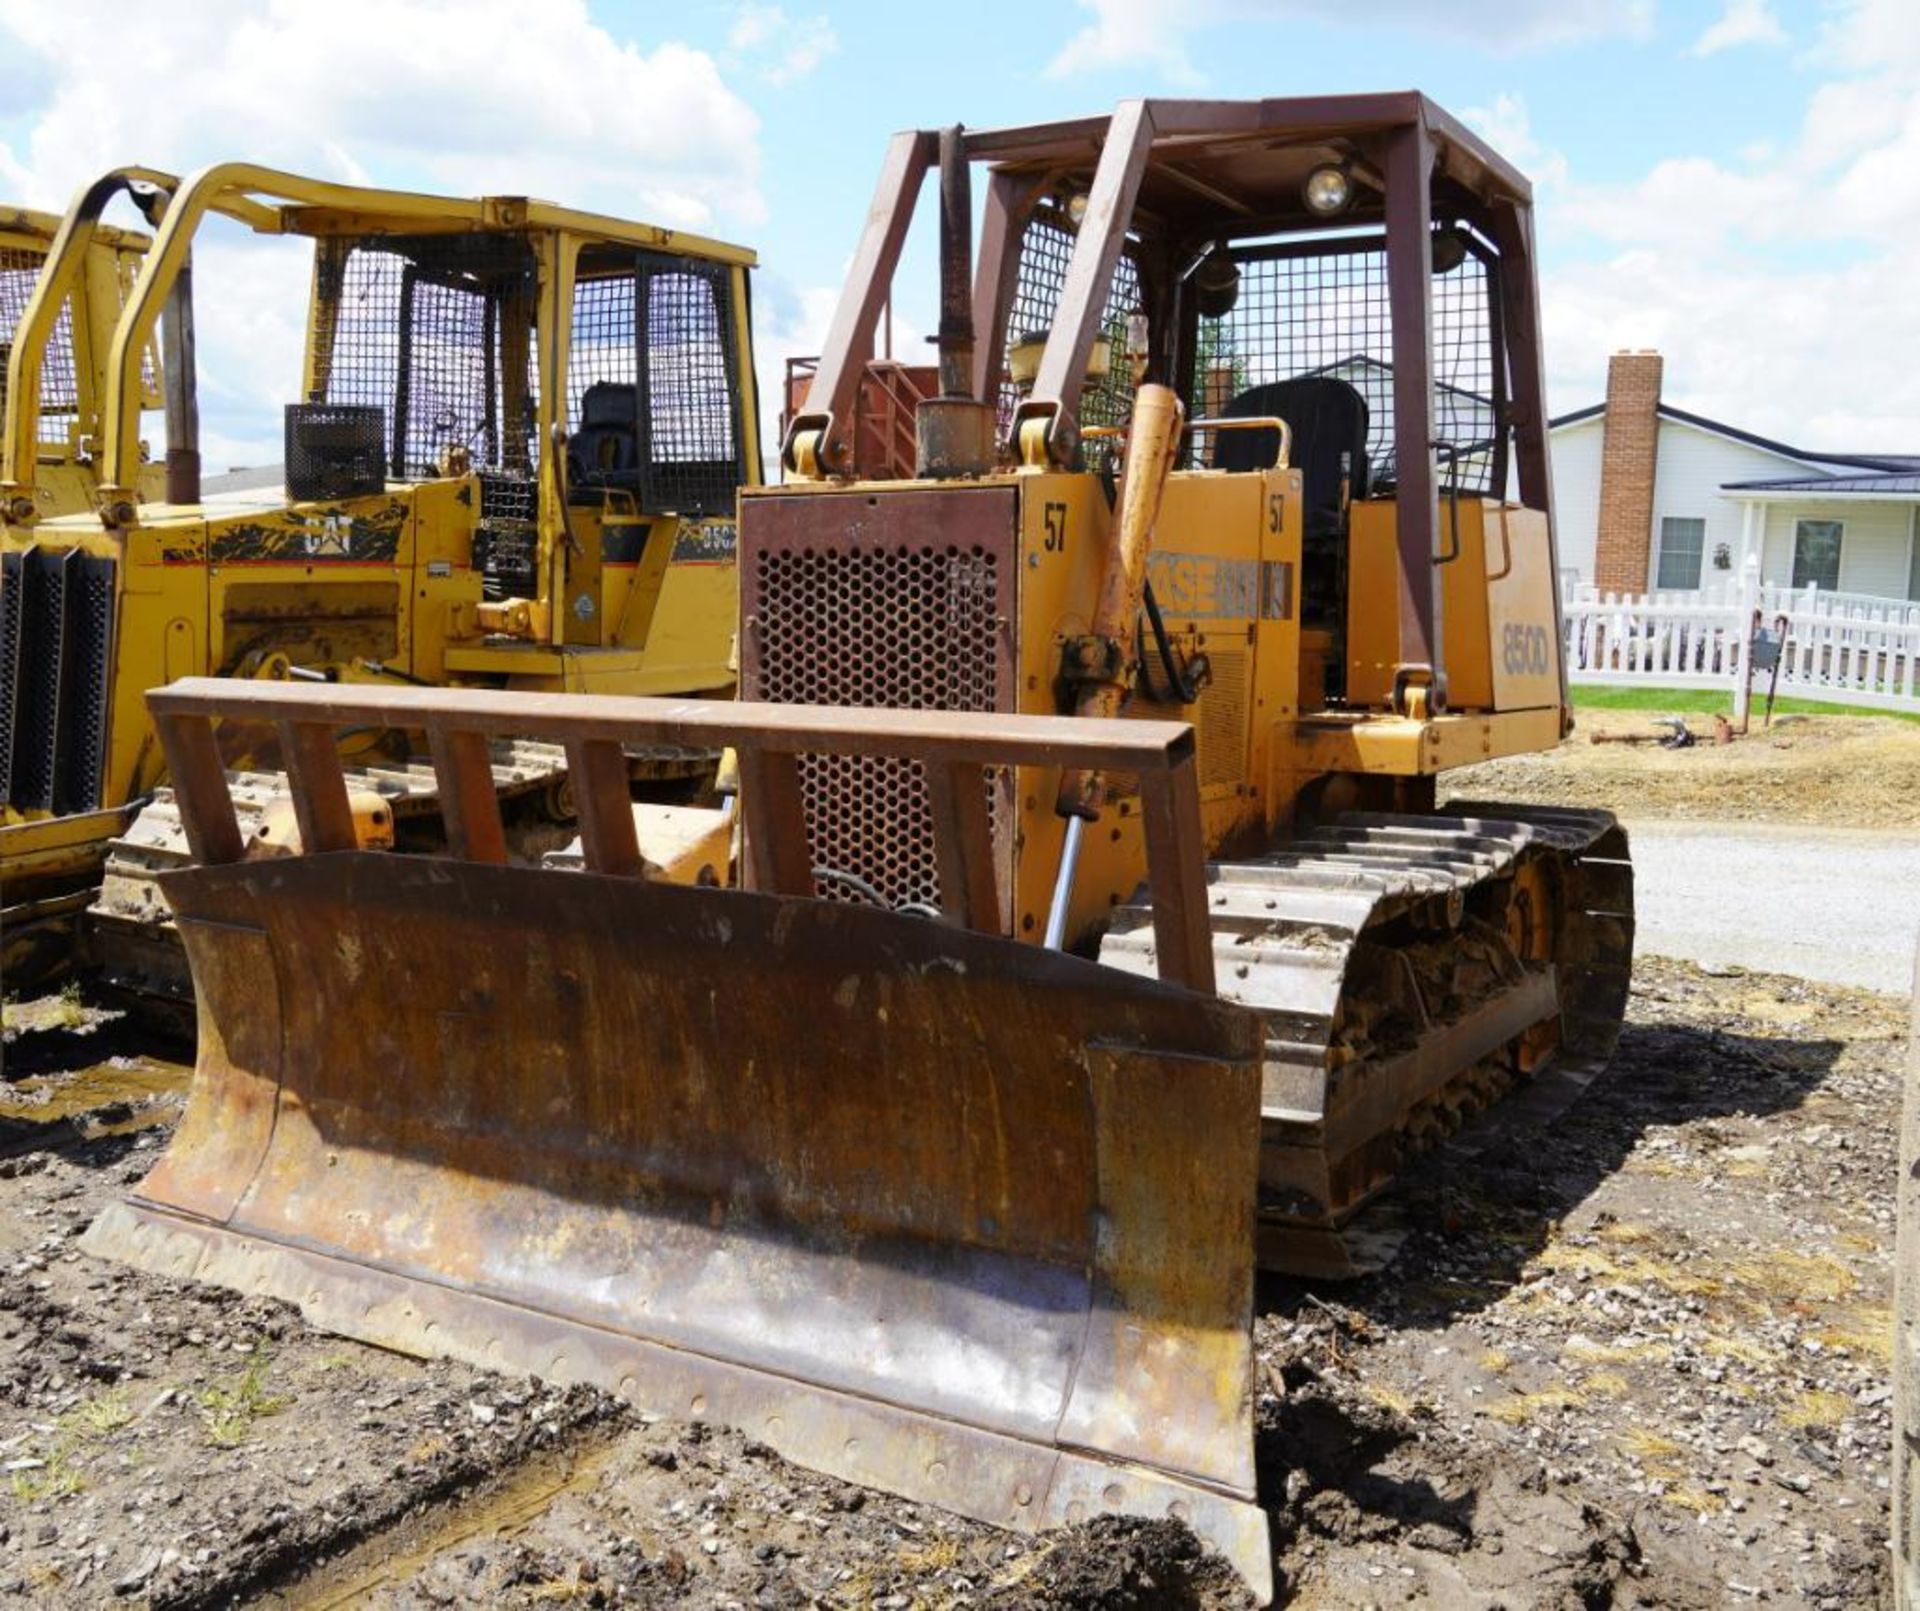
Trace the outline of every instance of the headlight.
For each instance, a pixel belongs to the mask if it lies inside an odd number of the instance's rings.
[[[1302,199],[1308,210],[1319,216],[1328,217],[1337,215],[1347,210],[1352,198],[1352,179],[1346,167],[1336,164],[1322,164],[1310,172],[1303,186]]]

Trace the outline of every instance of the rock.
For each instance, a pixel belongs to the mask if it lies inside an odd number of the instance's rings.
[[[164,1552],[157,1548],[146,1554],[132,1570],[114,1582],[112,1591],[117,1595],[130,1595],[137,1592],[161,1565]]]

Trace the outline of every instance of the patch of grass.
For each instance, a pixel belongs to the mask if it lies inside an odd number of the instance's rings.
[[[1522,1425],[1545,1411],[1577,1409],[1586,1406],[1587,1400],[1584,1394],[1572,1389],[1554,1387],[1531,1393],[1517,1393],[1511,1398],[1489,1406],[1488,1414],[1511,1425]]]
[[[247,1439],[256,1420],[279,1413],[291,1401],[287,1397],[268,1394],[264,1385],[268,1361],[264,1353],[256,1353],[242,1372],[212,1383],[198,1395],[210,1442],[222,1447],[236,1447]]]
[[[84,1477],[71,1463],[69,1450],[63,1445],[54,1448],[45,1458],[45,1464],[35,1469],[15,1471],[10,1474],[9,1486],[15,1499],[22,1503],[30,1503],[45,1499],[66,1497],[79,1492],[86,1486]]]
[[[594,1598],[595,1586],[583,1580],[580,1566],[575,1566],[568,1574],[534,1584],[523,1590],[532,1601],[539,1602],[570,1602],[576,1600]]]
[[[1737,1261],[1728,1267],[1733,1278],[1739,1285],[1779,1299],[1807,1299],[1832,1302],[1846,1298],[1854,1290],[1858,1279],[1845,1263],[1829,1255],[1799,1253],[1791,1250],[1778,1250],[1759,1258]]]
[[[1644,1243],[1654,1240],[1656,1234],[1652,1228],[1628,1222],[1613,1222],[1598,1228],[1595,1233],[1599,1239],[1615,1244],[1628,1245]]]
[[[1364,1392],[1377,1404],[1403,1419],[1411,1419],[1428,1413],[1427,1407],[1415,1398],[1384,1382],[1369,1381],[1364,1384]]]
[[[1592,1365],[1645,1364],[1663,1364],[1670,1360],[1672,1353],[1670,1344],[1651,1339],[1633,1342],[1611,1344],[1603,1343],[1581,1336],[1575,1336],[1562,1348],[1562,1357],[1576,1363]]]
[[[1661,689],[1629,685],[1573,685],[1571,692],[1577,715],[1578,709],[1643,710],[1659,714],[1732,714],[1731,692],[1712,688]],[[1774,715],[1793,714],[1859,717],[1885,717],[1908,722],[1920,721],[1920,716],[1902,712],[1783,696],[1775,700]],[[1753,731],[1760,731],[1764,710],[1764,690],[1757,692],[1752,702]]]
[[[1624,1267],[1603,1249],[1557,1242],[1543,1250],[1537,1261],[1541,1268],[1553,1274],[1582,1275],[1608,1280],[1621,1275]]]
[[[102,1437],[127,1425],[134,1419],[134,1413],[127,1402],[124,1390],[116,1388],[108,1393],[82,1402],[63,1414],[56,1423],[64,1435],[75,1440]]]
[[[1504,1352],[1496,1349],[1491,1349],[1479,1354],[1478,1363],[1483,1370],[1495,1375],[1501,1375],[1511,1368],[1512,1358]]]
[[[1618,1443],[1623,1451],[1641,1462],[1669,1460],[1682,1453],[1682,1445],[1668,1438],[1641,1428],[1631,1428],[1619,1435]]]
[[[1687,1484],[1679,1484],[1665,1490],[1660,1496],[1662,1502],[1699,1514],[1713,1514],[1726,1507],[1724,1497]]]
[[[1630,1278],[1636,1281],[1647,1281],[1660,1286],[1676,1296],[1709,1298],[1719,1295],[1724,1289],[1724,1284],[1716,1277],[1704,1275],[1677,1265],[1644,1260],[1630,1268]]]
[[[958,1566],[961,1559],[961,1552],[958,1545],[951,1537],[942,1537],[925,1546],[903,1550],[898,1557],[901,1567],[912,1572],[938,1572],[949,1571]]]
[[[1620,1451],[1639,1466],[1647,1477],[1663,1485],[1658,1495],[1662,1502],[1696,1513],[1712,1513],[1724,1508],[1724,1499],[1690,1483],[1683,1446],[1674,1440],[1644,1429],[1632,1428],[1620,1434],[1617,1441]]]
[[[1777,1350],[1766,1347],[1747,1338],[1733,1335],[1716,1335],[1704,1338],[1700,1344],[1702,1351],[1717,1357],[1757,1368],[1771,1365],[1777,1356]]]
[[[1787,1425],[1804,1429],[1836,1426],[1850,1415],[1853,1403],[1845,1394],[1816,1389],[1799,1394],[1781,1415]]]
[[[87,1010],[79,982],[75,980],[67,983],[61,990],[55,1012],[55,1023],[61,1028],[76,1028],[86,1024],[88,1017]]]
[[[1891,1310],[1885,1306],[1863,1305],[1844,1312],[1835,1324],[1817,1331],[1814,1335],[1826,1348],[1846,1348],[1851,1355],[1890,1363],[1892,1355],[1893,1322]]]
[[[1627,1379],[1617,1371],[1602,1370],[1589,1373],[1582,1387],[1587,1394],[1615,1398],[1625,1396],[1631,1387]]]
[[[10,1486],[15,1498],[24,1503],[76,1494],[87,1486],[84,1475],[74,1462],[74,1456],[81,1447],[104,1438],[132,1423],[136,1417],[122,1389],[117,1388],[77,1404],[57,1417],[49,1444],[38,1457],[45,1463],[37,1468],[10,1473]]]
[[[1717,1278],[1701,1275],[1678,1264],[1627,1251],[1617,1261],[1603,1249],[1562,1245],[1548,1248],[1540,1257],[1541,1266],[1556,1274],[1583,1274],[1592,1279],[1608,1283],[1654,1284],[1677,1296],[1711,1297],[1720,1293],[1724,1287]]]
[[[8,996],[0,1005],[0,1029],[11,1031],[83,1028],[89,1020],[89,1012],[77,981],[70,981],[56,997],[38,999],[24,1003],[16,996]]]

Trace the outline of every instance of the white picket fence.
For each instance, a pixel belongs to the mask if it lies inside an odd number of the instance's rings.
[[[1752,634],[1756,622],[1771,633],[1786,628],[1778,681],[1779,694],[1920,714],[1920,605],[1862,596],[1763,586],[1752,568],[1719,599],[1673,594],[1633,595],[1601,594],[1590,588],[1568,588],[1563,599],[1566,662],[1570,681],[1585,683],[1727,688],[1737,718],[1744,711],[1749,674],[1763,695],[1770,675],[1751,668]]]

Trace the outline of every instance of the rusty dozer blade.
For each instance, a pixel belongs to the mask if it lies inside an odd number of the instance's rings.
[[[168,1151],[131,1198],[101,1215],[84,1245],[150,1270],[290,1300],[318,1325],[389,1347],[601,1386],[648,1410],[730,1423],[807,1466],[1024,1531],[1113,1511],[1182,1517],[1265,1597],[1272,1591],[1266,1519],[1253,1500],[1251,1312],[1261,1044],[1258,1016],[1206,993],[925,918],[791,895],[667,885],[640,877],[325,849],[326,812],[309,796],[302,838],[322,854],[221,862],[222,828],[176,727],[174,776],[203,865],[164,876],[199,990],[199,1055],[189,1109]],[[776,821],[781,766],[756,746],[800,707],[753,727],[755,707],[569,698],[568,706],[718,713],[742,751],[748,825]],[[588,866],[608,860],[607,823],[584,804]],[[979,718],[913,716],[916,738]],[[576,789],[596,771],[573,732]]]

